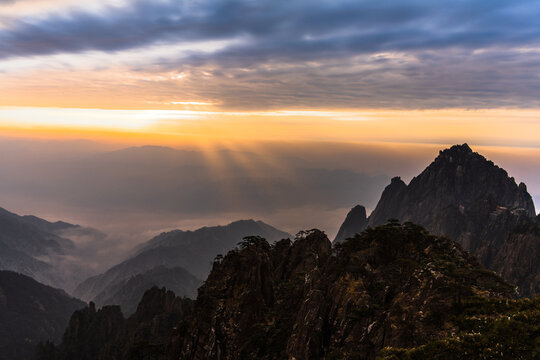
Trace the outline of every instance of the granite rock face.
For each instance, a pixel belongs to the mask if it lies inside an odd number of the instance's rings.
[[[467,144],[454,146],[441,152],[437,158],[419,175],[407,185],[399,178],[394,178],[384,191],[377,206],[369,217],[365,227],[383,224],[390,219],[409,221],[423,225],[432,233],[449,237],[478,257],[481,263],[488,268],[497,272],[518,286],[522,295],[533,296],[539,293],[540,268],[534,265],[536,256],[540,251],[540,239],[533,229],[539,228],[532,199],[523,183],[518,184],[503,170],[477,153],[473,152]],[[366,222],[360,221],[355,225],[359,228]]]
[[[441,231],[446,230],[447,225],[442,222],[441,215],[446,212],[450,214],[455,213],[464,215],[470,212],[471,208],[481,201],[489,199],[497,206],[517,212],[522,212],[531,217],[536,216],[532,199],[523,183],[517,185],[514,179],[509,177],[506,171],[500,168],[477,153],[473,152],[467,144],[454,146],[441,152],[437,158],[422,173],[416,177],[407,185],[398,179],[394,179],[384,192],[378,205],[371,215],[368,224],[372,226],[385,223],[389,218],[396,218],[404,221],[415,220],[430,228],[440,227]]]
[[[360,233],[366,228],[368,221],[365,207],[358,205],[351,209],[346,218],[344,222],[341,226],[334,240],[335,243],[340,242],[350,237],[353,237],[355,234]]]
[[[96,311],[95,303],[90,303],[87,308],[74,312],[64,335],[62,344],[58,346],[48,343],[38,345],[36,360],[70,360],[157,359],[165,359],[167,352],[167,344],[174,329],[191,306],[192,300],[176,297],[173,292],[155,287],[146,292],[142,298],[135,313],[127,319],[124,318],[119,306],[106,306]]]
[[[411,224],[402,225],[394,223],[367,231],[332,248],[330,242],[322,232],[316,230],[305,233],[294,242],[284,240],[271,247],[263,241],[248,245],[244,249],[230,253],[220,262],[215,264],[211,274],[201,289],[192,314],[186,321],[186,331],[178,334],[175,341],[180,344],[180,359],[357,359],[373,359],[386,346],[401,347],[418,345],[444,334],[446,330],[455,327],[447,315],[456,304],[479,294],[488,297],[511,296],[513,289],[493,273],[483,270],[474,258],[449,239],[429,236],[422,227]]]
[[[124,321],[118,307],[105,307],[97,312],[93,306],[75,313],[61,345],[42,349],[40,360],[95,359],[99,360],[134,359],[190,360],[275,359],[374,359],[386,348],[412,348],[458,333],[466,323],[455,321],[471,301],[511,303],[515,289],[491,271],[487,271],[470,255],[457,244],[447,238],[430,235],[420,225],[393,222],[367,231],[333,246],[324,233],[316,229],[299,233],[293,242],[287,238],[271,245],[261,237],[246,237],[238,248],[215,260],[211,273],[201,288],[196,301],[182,299],[163,289],[154,288],[146,293],[133,316]]]

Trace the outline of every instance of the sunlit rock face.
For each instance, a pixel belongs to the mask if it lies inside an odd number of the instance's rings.
[[[538,226],[533,201],[524,183],[518,184],[503,170],[477,153],[473,152],[467,144],[454,146],[441,152],[437,158],[419,175],[407,185],[399,178],[394,178],[384,191],[377,206],[368,219],[367,226],[383,225],[389,219],[397,219],[401,221],[411,221],[422,225],[435,234],[447,236],[478,257],[483,265],[500,273],[508,280],[518,285],[522,295],[531,296],[539,293],[540,268],[531,257],[540,250],[540,238],[535,230]],[[354,225],[360,228],[364,221],[360,221]]]

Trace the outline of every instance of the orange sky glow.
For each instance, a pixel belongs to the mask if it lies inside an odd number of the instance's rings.
[[[453,109],[415,111],[410,110],[308,110],[244,111],[246,112],[190,109],[143,110],[77,109],[30,107],[12,107],[2,106],[0,110],[0,128],[3,135],[46,138],[85,138],[124,143],[174,145],[235,141],[306,141],[439,143],[469,142],[475,145],[522,147],[536,147],[540,145],[537,134],[540,134],[539,110],[505,109],[471,110]]]

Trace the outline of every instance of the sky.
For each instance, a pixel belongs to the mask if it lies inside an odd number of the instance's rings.
[[[0,0],[0,128],[6,134],[33,135],[76,133],[84,137],[138,138],[143,134],[154,143],[195,142],[216,138],[273,140],[294,137],[305,140],[358,141],[457,142],[464,138],[479,144],[538,147],[540,95],[540,28],[537,24],[540,8],[537,1],[448,1],[406,0],[371,1],[325,0],[314,1],[236,0],[98,0],[87,3],[73,0]]]
[[[360,202],[371,208],[389,178],[398,175],[411,179],[447,145],[467,142],[526,183],[538,203],[540,199],[540,32],[540,2],[527,0],[387,0],[383,1],[343,0],[93,0],[0,0],[0,161],[4,164],[0,194],[0,206],[107,227],[103,219],[125,215],[124,224],[140,223],[139,217],[157,219],[151,230],[136,228],[140,235],[175,226],[192,227],[254,214],[291,231],[318,221],[332,235],[349,208]],[[205,194],[194,187],[198,178],[209,184],[211,172],[218,180],[220,202],[196,200],[188,194]],[[115,167],[99,161],[127,147],[131,152],[121,154],[122,161],[133,156],[137,165],[123,174],[110,174]],[[151,177],[140,173],[147,156],[159,163]],[[78,163],[96,167],[93,184],[79,175],[84,172]],[[187,184],[182,192],[154,173],[171,174],[171,179]],[[164,188],[137,198],[135,189],[158,185]],[[142,149],[152,155],[133,155],[133,146],[162,146]],[[126,184],[122,198],[110,195]],[[187,161],[198,170],[181,172]],[[260,209],[254,199],[267,202],[267,209]],[[297,191],[300,181],[308,184],[302,192]],[[114,186],[105,181],[112,177],[116,182]],[[70,189],[70,197],[61,190]]]

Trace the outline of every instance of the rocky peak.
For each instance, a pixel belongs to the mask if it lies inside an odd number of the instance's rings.
[[[388,219],[395,218],[399,218],[399,213],[401,210],[401,204],[404,199],[403,195],[407,190],[407,186],[400,177],[394,177],[389,185],[384,190],[376,207],[368,219],[368,225],[373,226],[384,224]]]
[[[362,232],[367,226],[368,221],[365,207],[358,205],[349,211],[346,218],[344,222],[341,226],[334,240],[334,243],[342,241],[357,234]]]
[[[342,242],[330,253],[329,242],[322,232],[315,230],[300,233],[295,242],[282,242],[265,249],[252,244],[229,254],[219,263],[215,265],[205,285],[201,288],[187,332],[182,340],[180,359],[281,359],[356,358],[373,359],[379,350],[386,346],[407,346],[421,343],[438,332],[432,324],[445,323],[445,315],[456,303],[480,292],[489,296],[509,295],[514,289],[492,273],[482,271],[476,260],[450,240],[431,236],[421,227],[411,224],[392,224],[368,230]],[[398,317],[414,324],[414,331],[402,326]],[[271,302],[263,300],[265,296],[272,298]],[[271,265],[266,258],[274,259]]]
[[[525,276],[522,264],[534,261],[525,254],[531,253],[532,244],[537,244],[540,252],[540,240],[536,241],[538,235],[530,233],[529,241],[525,247],[529,251],[507,251],[512,246],[505,243],[517,237],[512,234],[522,223],[535,222],[536,214],[534,204],[525,184],[516,184],[515,179],[509,176],[507,172],[471,149],[467,144],[453,146],[440,152],[436,159],[421,173],[407,185],[399,178],[394,178],[383,192],[379,202],[368,219],[368,226],[372,227],[386,223],[390,218],[421,224],[434,234],[447,236],[478,257],[483,265],[504,275],[507,280],[516,282],[523,294],[534,295],[538,290],[534,282],[536,278],[540,278],[540,267],[537,275]],[[349,223],[348,227],[361,226],[361,220],[354,224]]]
[[[536,215],[532,198],[527,192],[525,185],[517,185],[514,179],[508,176],[507,172],[477,153],[473,152],[467,144],[454,146],[441,152],[437,158],[419,175],[411,180],[408,186],[398,178],[394,178],[391,183],[384,191],[378,204],[369,219],[369,225],[373,226],[384,223],[390,218],[397,218],[401,220],[409,220],[421,223],[433,231],[438,232],[432,225],[443,212],[453,208],[462,214],[481,199],[490,197],[494,205],[507,208],[511,210],[522,209],[532,218]]]
[[[173,292],[164,288],[159,288],[155,286],[145,292],[137,307],[137,310],[134,317],[139,321],[148,321],[161,312],[173,312],[175,308],[182,309],[182,302],[180,298],[177,298]]]
[[[294,240],[282,240],[272,245],[259,237],[248,237],[224,257],[216,258],[210,275],[200,290],[195,304],[181,313],[168,304],[178,301],[164,289],[153,289],[146,293],[137,310],[148,309],[154,316],[132,316],[118,332],[111,334],[104,343],[98,335],[102,333],[96,328],[86,332],[86,338],[67,337],[59,348],[57,357],[44,357],[39,360],[92,359],[96,360],[141,359],[227,360],[240,359],[358,359],[373,360],[387,347],[414,347],[458,333],[465,322],[456,320],[468,302],[488,301],[508,304],[515,289],[492,272],[484,270],[475,259],[454,242],[446,238],[433,236],[420,226],[409,223],[391,223],[367,230],[332,247],[324,232],[315,229],[300,232]],[[87,313],[89,318],[99,318],[101,311]],[[78,349],[79,353],[65,354],[67,349]],[[101,321],[105,330],[110,323]]]
[[[467,144],[453,146],[449,149],[442,151],[432,164],[427,167],[419,176],[413,179],[409,185],[409,192],[419,201],[426,200],[433,203],[431,197],[436,197],[438,203],[442,206],[456,205],[466,206],[481,197],[489,195],[496,201],[497,205],[507,207],[511,209],[522,208],[532,217],[536,215],[533,202],[524,185],[518,186],[513,178],[509,177],[507,172],[479,154],[472,151]]]
[[[401,178],[402,177],[396,176],[391,179],[391,186],[402,187],[404,185],[406,185]]]
[[[51,344],[42,345],[38,353],[37,360],[69,360],[73,359],[86,360],[141,359],[164,359],[166,345],[169,341],[175,328],[192,306],[192,300],[176,297],[174,293],[164,288],[154,287],[145,292],[137,308],[137,312],[125,320],[119,306],[105,306],[100,309],[96,309],[95,304],[91,302],[88,307],[74,312],[64,335],[62,344],[47,351],[43,351],[45,346],[50,348]]]
[[[458,144],[454,145],[449,148],[442,151],[440,151],[440,153],[453,154],[464,154],[473,153],[472,149],[471,149],[467,143],[465,143],[461,145]]]

